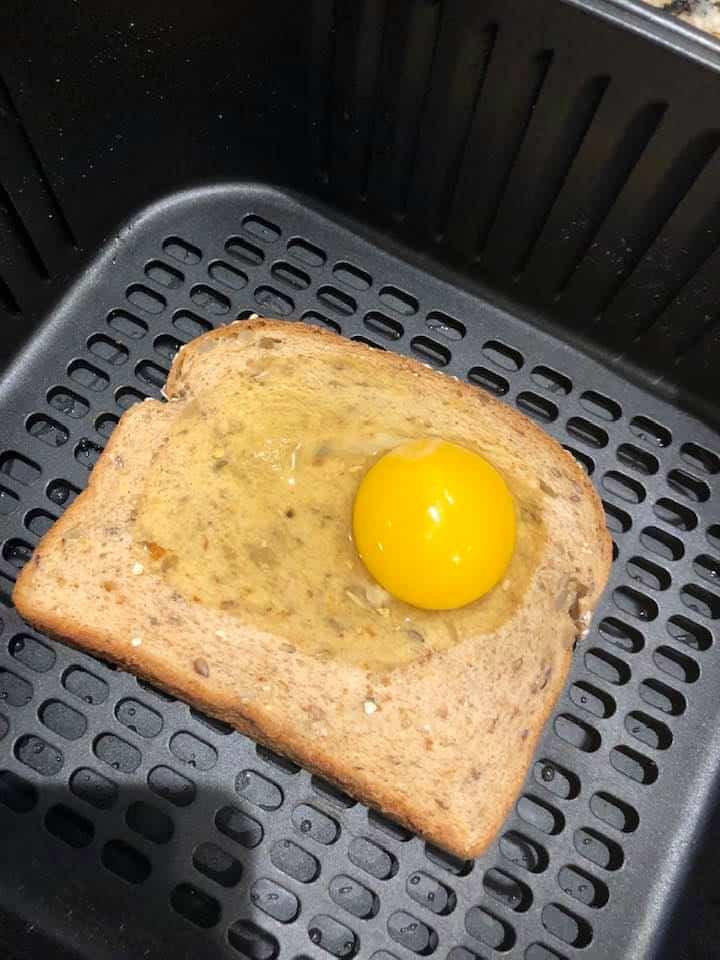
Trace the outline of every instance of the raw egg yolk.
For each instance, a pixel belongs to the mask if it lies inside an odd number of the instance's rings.
[[[501,474],[485,458],[459,445],[434,438],[407,441],[382,456],[365,475],[356,494],[353,512],[353,533],[357,552],[371,575],[390,595],[422,609],[445,610],[460,607],[479,599],[501,580],[513,554],[516,532],[516,519],[513,499]]]

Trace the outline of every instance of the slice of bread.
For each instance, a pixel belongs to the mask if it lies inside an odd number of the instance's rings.
[[[40,629],[121,664],[318,773],[458,856],[475,856],[491,841],[512,805],[547,717],[564,683],[576,638],[584,632],[608,576],[612,548],[599,498],[571,456],[523,415],[478,390],[416,363],[300,324],[255,319],[204,335],[180,350],[166,384],[167,403],[146,401],[123,414],[84,491],[44,537],[18,579],[13,598],[21,615]],[[350,536],[352,499],[362,474],[383,451],[417,435],[442,437],[478,451],[503,473],[517,504],[517,547],[504,581],[489,594],[459,611],[419,611],[391,599],[371,582],[355,553]]]

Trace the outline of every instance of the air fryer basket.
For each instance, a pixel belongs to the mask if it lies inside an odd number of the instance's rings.
[[[707,118],[717,89],[715,48],[630,3],[325,0],[237,8],[155,4],[83,9],[65,1],[2,12],[0,40],[0,330],[6,358],[0,388],[0,943],[19,956],[110,957],[391,958],[646,958],[687,956],[685,930],[699,922],[689,875],[717,795],[719,665],[714,648],[720,566],[718,395],[712,372],[718,356],[718,136]],[[473,864],[452,858],[293,765],[135,678],[26,628],[9,604],[12,581],[47,526],[76,496],[123,409],[159,392],[175,350],[193,336],[252,312],[287,317],[416,357],[514,403],[567,446],[591,475],[604,501],[615,548],[611,580],[513,812],[487,853]],[[215,184],[176,191],[202,175]]]

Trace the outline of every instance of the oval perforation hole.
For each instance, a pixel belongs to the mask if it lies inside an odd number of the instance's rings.
[[[602,869],[613,871],[617,870],[622,866],[624,859],[622,848],[617,842],[590,828],[580,828],[573,834],[573,841],[575,848],[580,855]]]
[[[96,418],[94,425],[96,432],[105,440],[109,438],[113,430],[119,421],[119,419],[115,414],[105,413]]]
[[[657,618],[658,612],[658,605],[653,599],[630,587],[623,586],[613,590],[613,601],[619,610],[644,622],[650,622]]]
[[[296,918],[299,911],[299,901],[294,893],[277,883],[266,878],[262,878],[254,882],[250,891],[250,899],[254,906],[281,923],[290,923]]]
[[[605,473],[602,479],[602,485],[607,492],[629,503],[636,504],[641,503],[645,498],[646,494],[644,486],[638,481],[629,477],[618,471],[611,470]]]
[[[720,584],[720,560],[706,554],[696,556],[693,562],[693,568],[696,574],[706,580],[714,584]]]
[[[694,512],[686,507],[669,498],[660,498],[655,504],[653,508],[655,515],[664,522],[682,531],[688,532],[694,529],[697,525],[697,518]]]
[[[94,392],[102,392],[109,385],[109,379],[108,375],[96,367],[82,360],[77,360],[70,363],[67,369],[68,376],[76,383],[88,390]]]
[[[263,242],[269,244],[276,242],[282,234],[280,228],[273,223],[257,215],[251,214],[245,217],[242,222],[242,227],[245,232]]]
[[[169,743],[170,750],[178,760],[188,765],[189,767],[203,771],[208,771],[214,767],[218,758],[217,750],[207,742],[186,731],[180,731],[172,736]]]
[[[629,734],[646,746],[658,750],[668,749],[672,743],[672,734],[668,727],[660,721],[654,719],[641,711],[633,711],[625,716],[625,728]]]
[[[669,486],[676,492],[680,494],[693,503],[699,503],[706,502],[710,497],[710,488],[706,482],[680,469],[673,469],[668,474],[667,478]]]
[[[363,317],[363,322],[366,328],[377,334],[384,337],[389,340],[398,340],[404,335],[404,329],[401,323],[377,311],[371,311]]]
[[[712,548],[719,552],[720,552],[720,524],[712,524],[707,528],[706,535],[708,542]]]
[[[483,388],[495,396],[503,396],[507,394],[509,390],[509,383],[505,378],[496,373],[481,366],[477,366],[470,369],[468,373],[468,381]]]
[[[85,438],[79,441],[76,445],[74,451],[74,456],[76,461],[88,470],[92,469],[103,451],[103,447]]]
[[[629,426],[630,431],[639,439],[657,447],[663,448],[669,446],[672,440],[671,431],[652,420],[644,416],[636,416],[631,419]]]
[[[279,944],[273,936],[249,920],[239,920],[230,925],[227,932],[228,943],[249,960],[275,960],[279,953]]]
[[[544,423],[550,423],[557,419],[559,412],[555,404],[546,398],[529,391],[523,391],[517,396],[516,401],[517,406],[527,414],[539,422]]]
[[[215,825],[220,832],[235,842],[248,849],[253,849],[261,843],[264,835],[263,827],[259,821],[233,806],[225,806],[219,810],[215,817]]]
[[[246,801],[266,811],[278,809],[283,804],[283,793],[280,787],[273,781],[250,769],[245,769],[236,776],[235,787],[238,794]]]
[[[604,650],[597,648],[592,648],[585,653],[584,658],[585,667],[592,673],[604,680],[615,685],[623,685],[629,681],[631,674],[629,666],[623,661]]]
[[[669,635],[676,641],[696,650],[701,651],[709,649],[713,642],[712,634],[708,628],[682,615],[672,615],[666,624]]]
[[[483,354],[493,363],[500,368],[510,372],[516,372],[520,370],[524,364],[524,359],[522,353],[509,345],[497,340],[490,340],[485,342],[482,348]]]
[[[115,331],[121,334],[129,339],[136,340],[142,339],[147,333],[149,328],[147,323],[143,320],[124,310],[118,309],[110,312],[107,317],[107,324]]]
[[[206,284],[195,284],[190,291],[190,298],[196,307],[205,311],[209,316],[222,317],[228,314],[231,308],[231,303],[228,297]]]
[[[606,446],[609,442],[607,432],[603,429],[595,424],[581,417],[571,417],[567,422],[567,431],[572,436],[589,447],[595,449],[600,449]]]
[[[287,316],[296,308],[293,300],[276,289],[268,285],[262,285],[257,287],[254,293],[255,300],[264,310],[269,315],[274,315],[282,317]]]
[[[109,693],[109,686],[107,682],[80,667],[69,667],[62,676],[62,683],[67,691],[86,704],[95,705],[104,703]]]
[[[183,345],[181,341],[174,337],[167,334],[163,334],[155,338],[153,345],[155,352],[166,362],[171,363],[180,348]]]
[[[21,570],[28,561],[32,555],[33,548],[30,544],[23,540],[18,538],[12,538],[3,544],[2,555],[4,560],[17,570]]]
[[[0,485],[0,517],[11,516],[17,509],[20,502],[18,495],[4,486]]]
[[[563,447],[574,459],[589,476],[593,475],[595,468],[595,464],[593,460],[589,455],[577,450],[571,446],[563,444]]]
[[[487,894],[507,908],[517,912],[525,912],[532,903],[532,894],[530,888],[512,875],[499,868],[491,868],[485,872],[482,883],[484,889]]]
[[[492,949],[502,952],[508,951],[514,946],[516,938],[514,930],[509,924],[494,913],[482,907],[472,907],[465,916],[465,926],[468,933],[480,942]]]
[[[261,744],[256,744],[255,750],[258,757],[276,770],[282,771],[283,774],[295,775],[300,772],[301,767],[288,758],[276,753],[265,746]],[[203,718],[223,734],[229,734],[233,732],[233,728],[229,725],[211,718]],[[197,711],[190,711],[195,715]]]
[[[38,538],[44,536],[56,520],[54,515],[42,509],[36,509],[28,512],[25,516],[23,521],[25,526],[29,532]]]
[[[597,818],[606,824],[623,833],[633,833],[639,825],[639,817],[636,810],[632,806],[607,792],[600,791],[593,794],[590,800],[590,809]]]
[[[542,873],[548,866],[548,854],[544,847],[517,831],[511,830],[504,833],[499,839],[499,848],[502,855],[511,863],[526,870],[531,873]]]
[[[372,278],[367,272],[347,262],[337,262],[332,271],[337,280],[352,289],[363,291],[369,289],[372,284]]]
[[[541,922],[548,932],[570,946],[577,948],[584,948],[592,941],[592,930],[588,922],[568,909],[557,904],[551,903],[543,907],[541,914]]]
[[[437,867],[453,876],[467,876],[472,870],[475,862],[471,860],[465,860],[451,854],[430,843],[426,843],[424,849],[424,853],[427,859]]]
[[[185,277],[182,272],[166,264],[159,260],[153,260],[145,265],[145,275],[152,281],[164,288],[172,290],[177,289],[183,285]]]
[[[317,326],[323,329],[327,329],[337,334],[341,334],[341,327],[337,322],[316,311],[308,311],[302,314],[301,320],[306,323],[312,325]]]
[[[617,421],[622,416],[622,410],[619,404],[615,401],[595,391],[584,391],[580,396],[579,401],[581,406],[594,417],[609,422]]]
[[[536,782],[554,795],[564,800],[576,798],[580,791],[580,780],[575,774],[551,760],[544,758],[536,762],[533,768],[533,774]]]
[[[181,883],[174,888],[170,897],[170,902],[174,911],[195,925],[203,929],[207,929],[217,924],[220,918],[221,910],[219,902],[213,897],[189,883]]]
[[[383,847],[364,837],[357,837],[350,844],[348,851],[348,856],[351,862],[360,869],[379,880],[386,880],[395,875],[398,867],[396,858]]]
[[[644,638],[641,632],[635,628],[614,617],[606,617],[598,624],[598,631],[604,640],[626,652],[636,653],[644,648]]]
[[[640,535],[640,542],[647,550],[666,560],[676,561],[682,558],[684,554],[684,547],[681,540],[673,535],[654,526],[644,527]]]
[[[21,707],[29,703],[33,696],[33,688],[32,684],[17,674],[0,666],[0,701],[14,707]]]
[[[307,289],[310,285],[311,281],[309,276],[306,272],[291,264],[284,261],[276,261],[271,268],[271,273],[274,278],[285,285],[293,291],[301,291]]]
[[[97,737],[93,745],[95,755],[113,769],[124,774],[134,773],[141,764],[141,752],[133,745],[113,734],[107,733]]]
[[[357,301],[347,293],[329,285],[324,285],[317,290],[316,297],[327,308],[336,314],[345,317],[353,315],[357,309]]]
[[[386,285],[380,289],[378,296],[382,303],[387,307],[399,315],[408,316],[416,314],[419,308],[418,301],[410,294],[392,285]]]
[[[654,679],[646,679],[639,685],[639,695],[646,704],[671,716],[680,716],[686,710],[686,701],[683,695],[661,681]]]
[[[231,237],[226,241],[225,248],[227,253],[248,266],[257,266],[263,263],[265,256],[264,252],[254,244],[240,237]]]
[[[615,535],[626,533],[632,527],[632,520],[630,515],[625,511],[603,500],[602,502],[605,513],[608,530]]]
[[[414,834],[405,827],[374,810],[368,810],[368,824],[381,832],[386,834],[399,842],[403,843],[407,842],[413,838]]]
[[[155,737],[162,731],[163,723],[161,715],[134,698],[124,698],[117,705],[115,709],[115,715],[120,722],[133,732],[147,739]]]
[[[376,914],[379,908],[379,901],[376,895],[368,888],[351,877],[341,874],[332,878],[328,886],[328,891],[333,902],[339,907],[359,919],[368,919]]]
[[[358,949],[358,939],[351,929],[328,915],[317,914],[308,922],[308,936],[311,942],[341,960],[350,960],[356,953]],[[423,923],[415,924],[415,938],[405,943],[411,950],[422,943],[421,936],[426,933],[433,950],[438,939],[430,940],[431,931]],[[393,937],[395,930],[393,925],[394,919],[400,914],[393,914],[388,920],[388,929]],[[415,952],[430,952],[417,948]]]
[[[128,807],[125,817],[128,827],[151,842],[157,844],[164,844],[170,841],[174,833],[174,827],[171,818],[154,806],[143,801],[136,801]]]
[[[0,802],[15,813],[21,814],[30,812],[36,806],[38,799],[37,791],[33,785],[20,776],[10,771],[0,769]]]
[[[662,672],[676,680],[686,683],[694,683],[699,678],[700,670],[696,661],[690,657],[663,644],[653,652],[653,659],[656,665]]]
[[[112,840],[104,845],[101,855],[101,861],[104,867],[129,883],[136,884],[144,882],[150,874],[151,868],[149,860],[137,850],[121,840]]]
[[[318,842],[328,846],[336,842],[340,832],[340,827],[336,820],[327,814],[308,803],[301,803],[294,808],[292,814],[292,822],[296,829],[302,834]],[[371,810],[369,816],[373,815]]]
[[[446,347],[425,336],[416,336],[411,341],[411,348],[414,353],[419,356],[426,362],[435,367],[439,367],[446,366],[451,360],[451,351]]]
[[[198,247],[179,237],[175,236],[171,236],[164,240],[162,247],[163,252],[178,262],[187,265],[193,265],[201,261],[202,253]]]
[[[47,397],[47,402],[52,408],[65,416],[75,419],[79,419],[85,416],[90,408],[90,404],[82,397],[76,393],[64,387],[55,387],[48,392]]]
[[[466,326],[458,320],[440,311],[431,311],[426,318],[426,326],[433,331],[436,335],[440,336],[449,341],[458,341],[463,339],[466,334]]]
[[[720,618],[720,596],[717,595],[696,584],[688,584],[683,586],[680,592],[681,599],[686,607],[695,613],[712,620]]]
[[[576,866],[565,865],[558,873],[558,884],[564,893],[572,897],[587,907],[598,909],[606,905],[609,899],[609,891],[607,885],[602,881]]]
[[[720,470],[720,457],[713,452],[693,442],[687,442],[682,445],[680,451],[682,457],[693,469],[701,471],[711,475],[717,474]]]
[[[172,319],[172,324],[179,332],[185,341],[192,339],[206,332],[208,332],[213,328],[211,323],[203,318],[187,310],[179,310],[174,313]]]
[[[87,729],[87,720],[83,714],[58,700],[52,699],[46,701],[39,707],[38,716],[42,724],[53,732],[67,740],[72,741],[80,739],[85,733]]]
[[[371,348],[383,351],[387,349],[381,345],[366,337],[359,335],[350,337],[352,341],[361,343]]]
[[[538,798],[528,794],[524,794],[519,799],[516,805],[517,812],[521,819],[531,826],[543,833],[550,835],[559,834],[564,829],[565,819],[562,813],[552,805]]]
[[[575,748],[584,752],[595,752],[601,746],[601,738],[599,732],[589,724],[569,714],[560,714],[554,719],[553,728],[558,737]]]
[[[220,260],[215,260],[208,267],[208,274],[212,280],[230,289],[235,291],[243,289],[249,281],[247,274],[225,262]]]
[[[127,288],[126,295],[127,300],[137,308],[151,315],[156,316],[163,312],[167,306],[167,302],[163,296],[143,284],[136,283],[131,285]]]
[[[163,765],[155,766],[148,774],[147,781],[151,790],[158,796],[178,807],[188,806],[195,799],[196,789],[193,782],[170,768]]]
[[[626,572],[631,579],[652,590],[663,591],[668,589],[672,582],[670,574],[663,568],[653,562],[642,557],[634,556],[626,564]]]
[[[198,845],[193,852],[192,862],[196,870],[220,885],[229,888],[237,885],[242,876],[242,864],[219,846],[209,841]]]
[[[62,804],[51,806],[47,812],[44,819],[45,826],[49,833],[75,849],[79,849],[88,846],[94,838],[95,829],[91,821],[82,816],[72,809]]]
[[[70,435],[68,430],[62,425],[53,419],[41,414],[37,414],[27,419],[26,428],[29,435],[38,440],[53,448],[58,448],[64,445],[68,440]]]
[[[276,842],[270,850],[270,860],[277,869],[301,883],[311,883],[317,878],[320,872],[320,864],[316,857],[299,845],[288,839],[284,839]]]
[[[118,795],[117,784],[90,768],[78,768],[71,776],[69,786],[73,794],[87,803],[101,810],[110,809],[116,802]]]
[[[531,374],[531,378],[536,385],[552,394],[559,395],[568,395],[572,389],[572,383],[570,379],[561,373],[545,366],[540,365],[533,368]]]
[[[593,716],[603,720],[614,714],[616,707],[613,697],[608,693],[584,681],[578,681],[570,687],[570,698],[574,704]]]
[[[115,401],[119,408],[124,411],[148,398],[147,394],[130,387],[118,389],[115,395]]]
[[[641,475],[648,476],[654,475],[659,469],[659,461],[655,456],[631,444],[623,443],[617,449],[617,457],[620,462],[634,470]]]
[[[524,960],[567,960],[566,956],[562,956],[542,943],[535,942],[529,946],[524,955]]]
[[[62,768],[65,759],[59,749],[38,736],[27,734],[19,738],[16,742],[14,748],[15,757],[22,763],[43,776],[55,776]]]
[[[326,253],[320,248],[301,238],[296,237],[289,240],[287,244],[288,253],[295,259],[303,263],[308,266],[316,268],[323,266],[327,259]]]
[[[44,673],[52,669],[56,661],[55,651],[44,643],[29,634],[21,633],[12,637],[8,645],[9,654],[20,663],[38,673]]]
[[[658,769],[655,762],[637,751],[625,746],[617,746],[610,752],[610,761],[613,767],[620,773],[639,784],[648,785],[654,783],[658,776]]]
[[[167,380],[169,372],[166,368],[147,360],[138,362],[135,369],[135,374],[140,381],[158,392],[162,390]]]

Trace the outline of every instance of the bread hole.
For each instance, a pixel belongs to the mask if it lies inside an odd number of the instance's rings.
[[[416,336],[411,341],[411,348],[414,353],[423,358],[423,360],[432,366],[437,367],[442,367],[448,365],[451,359],[451,351],[446,347],[425,336]]]
[[[619,404],[611,399],[595,391],[584,391],[580,396],[579,401],[581,406],[594,417],[610,422],[618,421],[622,414],[622,410]]]
[[[519,408],[534,419],[542,423],[550,423],[557,419],[559,411],[555,404],[543,397],[529,391],[523,391],[516,397],[516,403]]]
[[[270,850],[270,860],[277,869],[301,883],[310,883],[316,879],[320,872],[320,865],[318,860],[301,846],[288,839],[283,839],[276,842]]]
[[[371,311],[364,316],[363,323],[367,329],[389,340],[398,340],[404,335],[404,328],[400,322],[387,316],[379,311]]]
[[[263,878],[255,881],[250,890],[250,899],[254,906],[281,923],[291,923],[298,915],[300,908],[299,900],[291,891],[269,879]],[[263,948],[262,957],[266,956],[268,951]]]
[[[231,237],[226,241],[225,246],[226,252],[243,263],[253,267],[262,264],[266,256],[260,247],[240,237]]]
[[[2,558],[16,570],[20,571],[30,559],[32,555],[33,547],[25,541],[19,538],[12,538],[4,543],[2,550]]]
[[[142,854],[133,847],[121,840],[115,839],[105,844],[101,853],[101,863],[108,870],[127,882],[133,884],[143,883],[151,873],[151,862]]]
[[[656,781],[658,774],[657,763],[637,751],[625,746],[619,746],[612,749],[610,753],[610,763],[620,773],[639,784],[644,785],[650,785]]]
[[[567,422],[567,432],[576,439],[593,449],[600,449],[604,447],[608,444],[609,440],[607,432],[598,426],[581,417],[571,417]]]
[[[606,824],[623,833],[633,833],[639,825],[639,817],[636,810],[629,804],[604,791],[600,791],[593,794],[590,800],[590,809],[596,817]]]
[[[577,948],[586,947],[592,940],[592,929],[588,922],[568,909],[555,903],[551,903],[544,906],[541,913],[541,922],[547,931],[570,946]]]
[[[683,695],[661,681],[652,678],[643,681],[639,688],[639,694],[642,700],[650,706],[672,716],[680,716],[686,710],[686,701]]]
[[[341,327],[337,322],[316,311],[307,311],[302,315],[301,320],[310,325],[317,326],[323,329],[329,330],[337,334],[341,334]]]
[[[662,497],[656,502],[653,508],[655,515],[664,522],[682,531],[688,532],[694,529],[697,525],[697,517],[693,511],[671,499]]]
[[[440,311],[431,311],[426,318],[426,326],[436,334],[446,340],[455,342],[463,339],[466,334],[466,329],[465,325],[456,319]]]
[[[498,916],[483,907],[472,907],[467,913],[465,919],[465,925],[467,932],[489,948],[502,952],[510,950],[515,944],[516,936],[512,927]]]
[[[177,236],[172,236],[167,238],[163,241],[162,248],[166,254],[180,263],[188,265],[193,265],[201,261],[202,253],[199,248],[185,240]]]
[[[546,850],[538,843],[516,830],[511,830],[504,833],[499,839],[499,849],[502,855],[511,863],[526,870],[531,873],[542,873],[548,865],[548,855]]]
[[[720,457],[715,453],[693,442],[687,442],[682,445],[680,450],[681,456],[693,469],[712,475],[717,474],[720,470]]]
[[[251,214],[245,217],[242,222],[242,228],[246,233],[267,244],[271,244],[277,241],[281,235],[281,229],[273,223],[257,215]]]
[[[101,810],[110,809],[115,803],[118,797],[118,789],[116,784],[93,769],[82,767],[73,772],[69,782],[70,789],[75,796],[87,803]]]
[[[132,305],[146,313],[156,316],[163,312],[167,306],[167,302],[163,296],[143,284],[136,283],[129,286],[126,291],[126,298]]]
[[[613,590],[613,601],[619,610],[643,622],[650,622],[657,618],[658,612],[657,602],[639,591],[629,587],[623,586]]]
[[[681,588],[680,595],[682,601],[684,605],[695,613],[712,620],[720,618],[720,596],[717,595],[696,584],[687,584]]]
[[[632,418],[629,424],[630,431],[639,439],[646,442],[651,445],[662,448],[669,446],[672,440],[671,431],[652,420],[644,416],[637,416]]]
[[[326,263],[327,257],[326,253],[319,247],[301,238],[296,237],[288,241],[287,248],[289,255],[308,266],[316,268],[323,266]]]
[[[192,860],[194,868],[210,879],[224,887],[230,888],[237,885],[242,876],[243,869],[241,863],[220,847],[210,841],[198,845],[193,852]],[[257,904],[257,900],[251,895],[252,902]]]
[[[642,557],[635,556],[626,563],[626,572],[631,579],[649,589],[660,591],[668,590],[672,582],[670,574],[663,568],[653,562]]]
[[[117,309],[110,312],[107,316],[107,323],[111,328],[129,339],[136,340],[142,339],[147,333],[149,328],[147,323],[126,310]]]
[[[256,288],[254,292],[254,297],[255,301],[263,310],[266,315],[282,317],[288,316],[296,308],[293,300],[276,289],[268,285],[261,285]]]
[[[208,274],[212,280],[234,291],[243,289],[249,281],[247,274],[227,263],[220,260],[216,260],[208,265]]]
[[[695,650],[702,651],[709,649],[713,642],[712,633],[708,628],[682,615],[673,615],[668,620],[666,627],[669,634],[674,640]]]
[[[284,284],[290,289],[294,291],[301,291],[306,289],[310,286],[311,280],[308,274],[304,271],[284,261],[277,261],[272,266],[270,271],[273,277],[278,281]]]
[[[640,631],[615,617],[605,617],[599,623],[598,630],[603,639],[624,651],[630,653],[636,653],[644,648],[644,637]]]
[[[617,535],[625,533],[632,527],[632,518],[627,512],[603,500],[602,502],[605,513],[607,527],[611,533]]]
[[[595,464],[593,460],[589,455],[577,450],[571,446],[563,444],[563,448],[569,453],[582,468],[589,477],[593,475],[595,468]]]
[[[609,899],[609,891],[605,883],[577,866],[566,865],[561,868],[557,878],[558,884],[565,894],[572,897],[585,906],[597,909],[604,907]]]
[[[573,841],[575,848],[579,854],[597,866],[609,871],[616,871],[623,865],[624,859],[622,848],[617,842],[590,828],[580,828],[573,834]]]
[[[693,476],[685,471],[680,469],[674,469],[669,472],[667,477],[669,486],[676,492],[687,498],[690,502],[697,503],[706,502],[710,497],[710,488],[706,482]]]
[[[693,568],[696,574],[711,583],[716,584],[720,583],[720,560],[706,554],[696,556],[693,562]]]
[[[23,486],[29,486],[35,483],[41,474],[41,469],[39,465],[21,454],[12,451],[0,454],[0,476],[4,476]]]
[[[86,733],[88,725],[84,715],[60,701],[55,699],[51,699],[44,702],[37,711],[41,723],[53,732],[67,740],[72,741],[80,739]]]
[[[64,416],[74,419],[80,419],[86,415],[90,408],[90,403],[78,394],[64,387],[55,387],[50,390],[47,395],[47,401],[50,406]]]
[[[369,289],[372,284],[372,278],[367,272],[347,262],[337,262],[333,268],[333,274],[338,281],[355,290],[362,291]]]
[[[219,831],[235,842],[248,849],[253,849],[261,843],[264,835],[264,831],[261,823],[243,811],[233,806],[225,806],[218,811],[215,817],[215,825]]]
[[[159,260],[152,260],[145,265],[145,273],[146,277],[163,288],[171,290],[180,288],[184,282],[185,277],[180,271],[166,264]]]
[[[324,914],[317,914],[308,921],[308,937],[313,944],[321,947],[328,953],[343,960],[350,960],[358,951],[358,941],[356,935],[348,927],[329,916]],[[392,914],[387,921],[388,930],[392,936],[394,935],[393,918],[398,915]],[[433,949],[438,941],[434,940]]]
[[[540,365],[533,368],[531,374],[531,378],[535,384],[552,394],[559,395],[568,395],[572,389],[572,381],[564,375],[548,367]]]
[[[672,743],[672,735],[668,727],[663,723],[640,711],[632,711],[625,716],[625,728],[628,733],[646,746],[659,750],[668,749]]]
[[[549,803],[531,795],[525,794],[519,798],[516,807],[518,815],[528,824],[543,833],[550,835],[559,834],[564,829],[565,819],[562,813]]]
[[[630,680],[631,674],[629,666],[623,661],[604,650],[597,648],[592,648],[585,653],[584,658],[585,667],[592,673],[604,680],[615,685],[623,685]]]
[[[20,501],[18,495],[4,486],[0,485],[0,517],[4,517],[12,515],[17,509]]]
[[[371,890],[349,876],[342,874],[332,878],[328,886],[328,891],[332,900],[337,906],[360,919],[369,919],[377,913],[379,908],[379,901],[376,895]]]
[[[484,873],[482,882],[485,893],[500,903],[505,907],[516,912],[524,912],[532,905],[532,892],[528,886],[504,870],[497,868],[491,868]]]
[[[654,526],[644,527],[640,535],[640,542],[647,550],[666,560],[676,561],[682,558],[684,554],[684,547],[681,540],[669,533]]]
[[[78,849],[88,846],[93,840],[95,831],[93,823],[69,807],[63,804],[55,804],[47,812],[44,819],[44,824],[48,832],[74,849]]]
[[[588,713],[600,719],[604,719],[613,715],[616,709],[613,697],[591,684],[584,681],[578,681],[570,687],[570,697],[574,704]]]
[[[129,828],[151,842],[157,844],[164,844],[170,841],[174,833],[174,827],[171,818],[154,806],[143,801],[137,801],[130,804],[125,815],[125,819]]]
[[[9,770],[0,770],[0,803],[17,814],[27,813],[34,809],[37,804],[38,796],[36,788],[21,776]]]
[[[8,650],[11,656],[26,667],[38,673],[46,673],[53,667],[56,661],[55,651],[49,646],[27,633],[18,633],[11,638],[8,645]]]
[[[617,457],[620,462],[644,476],[654,475],[659,469],[659,461],[655,456],[631,444],[623,443],[617,449]]]
[[[537,783],[541,785],[544,789],[563,800],[574,799],[580,793],[580,782],[578,776],[550,759],[544,758],[537,761],[533,767],[533,775]]]
[[[483,354],[493,363],[500,368],[510,372],[516,372],[520,370],[524,363],[524,359],[521,353],[517,350],[509,345],[497,340],[489,340],[484,343],[482,350]]]
[[[509,390],[509,383],[505,378],[496,373],[481,366],[474,366],[468,373],[468,381],[483,388],[495,396],[503,396],[507,394]]]
[[[57,775],[64,765],[64,757],[60,750],[37,735],[26,734],[17,740],[14,747],[14,753],[17,760],[43,776],[51,777]]]

